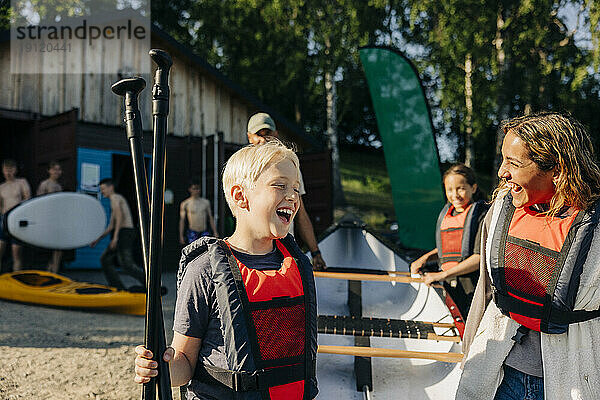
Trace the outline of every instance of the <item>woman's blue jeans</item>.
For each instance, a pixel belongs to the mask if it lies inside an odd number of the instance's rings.
[[[504,365],[504,377],[496,392],[494,400],[544,400],[544,391],[543,378],[538,377],[526,374],[508,366]]]

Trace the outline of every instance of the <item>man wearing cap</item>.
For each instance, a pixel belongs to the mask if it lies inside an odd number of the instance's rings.
[[[313,266],[317,269],[325,268],[326,264],[321,255],[316,239],[311,221],[302,201],[302,195],[306,194],[305,190],[302,175],[300,175],[300,186],[299,190],[300,198],[300,205],[297,213],[295,219],[298,223],[298,231],[301,238],[307,245],[311,253]],[[249,120],[247,130],[248,141],[252,144],[261,144],[265,143],[268,137],[278,138],[279,136],[275,123],[269,114],[261,112],[253,115]],[[294,222],[290,226],[290,233],[294,234]]]

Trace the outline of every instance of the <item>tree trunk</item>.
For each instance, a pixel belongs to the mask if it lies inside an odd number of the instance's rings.
[[[505,23],[502,13],[502,8],[499,8],[497,16],[497,28],[494,42],[499,71],[498,82],[498,87],[502,88],[502,84],[506,77],[506,66],[505,53],[503,45],[502,29]],[[502,157],[501,155],[501,151],[504,135],[499,128],[496,132],[496,146],[492,176],[495,184],[498,181],[497,172],[500,166]],[[501,90],[498,97],[499,105],[499,120],[503,121],[509,118],[509,107],[508,100]]]
[[[466,127],[465,134],[465,165],[472,168],[474,155],[473,152],[473,139],[472,135],[473,131],[472,124],[473,115],[472,88],[472,58],[471,53],[467,53],[465,60],[465,96],[466,114],[465,123]]]
[[[332,154],[333,193],[333,197],[334,205],[339,206],[344,205],[345,201],[341,183],[340,170],[340,159],[338,142],[337,123],[337,118],[336,103],[337,99],[335,81],[332,73],[327,71],[324,78],[326,97],[327,127],[328,144]]]

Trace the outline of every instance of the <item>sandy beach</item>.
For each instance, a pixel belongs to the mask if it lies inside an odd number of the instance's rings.
[[[133,381],[134,347],[143,342],[144,328],[144,317],[103,313],[96,313],[45,307],[0,301],[0,352],[4,355],[0,365],[0,400],[29,399],[74,400],[84,399],[107,400],[132,400],[141,398],[141,386]],[[163,283],[170,291],[163,298],[163,308],[167,343],[171,342],[173,313],[175,300],[175,273],[163,274]],[[68,271],[63,273],[75,280],[106,284],[103,275],[96,271]],[[179,389],[173,389],[174,399],[179,399]],[[128,277],[124,277],[126,284],[135,284]]]

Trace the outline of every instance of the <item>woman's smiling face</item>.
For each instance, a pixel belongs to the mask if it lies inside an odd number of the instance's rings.
[[[518,136],[509,131],[505,136],[502,147],[502,151],[503,161],[498,172],[498,178],[506,180],[510,188],[513,199],[513,204],[516,208],[548,203],[555,193],[555,187],[554,183],[555,175],[555,170],[545,171],[541,170],[533,160],[529,156],[529,150],[525,142]]]

